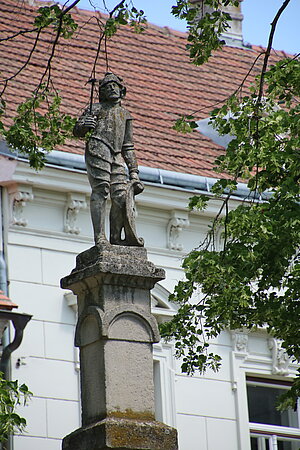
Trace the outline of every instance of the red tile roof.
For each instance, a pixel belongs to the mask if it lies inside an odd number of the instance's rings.
[[[213,163],[216,156],[222,149],[197,131],[184,135],[172,130],[172,126],[180,114],[190,114],[197,110],[196,119],[206,118],[213,108],[219,105],[239,86],[257,55],[263,51],[261,47],[243,48],[226,47],[221,51],[216,53],[207,64],[197,67],[191,64],[185,48],[187,34],[149,24],[147,30],[141,34],[137,34],[129,27],[122,27],[108,43],[109,69],[124,78],[127,86],[127,96],[123,103],[130,111],[135,119],[134,126],[135,147],[140,165],[205,176],[214,176]],[[64,40],[57,49],[52,71],[55,87],[60,90],[63,97],[63,110],[73,116],[78,116],[88,104],[90,87],[86,83],[90,76],[99,37],[99,29],[95,12],[76,9],[73,16],[80,25],[73,40]],[[7,104],[7,122],[11,121],[18,102],[26,98],[39,81],[47,59],[47,52],[53,39],[49,33],[45,33],[27,67],[17,78],[9,82],[5,96]],[[23,29],[31,29],[36,8],[42,4],[35,1],[35,7],[23,0],[7,0],[0,3],[0,29],[2,38]],[[35,38],[35,34],[24,34],[12,40],[1,42],[0,53],[1,70],[0,77],[11,75],[18,71],[27,60]],[[84,142],[74,140],[58,150],[83,154]],[[97,77],[101,78],[106,70],[105,56],[102,48],[97,68]],[[273,53],[273,60],[286,56],[283,52]],[[254,67],[252,76],[258,72],[258,67]],[[246,84],[254,80],[251,76]]]
[[[0,290],[0,310],[6,310],[10,311],[14,308],[18,308],[18,305],[12,302],[9,297],[8,297],[4,294],[2,290]]]

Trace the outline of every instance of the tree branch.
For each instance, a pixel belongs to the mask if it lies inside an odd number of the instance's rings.
[[[65,9],[62,10],[62,12],[61,16],[65,15],[66,14],[78,4],[80,0],[75,0],[74,2]]]
[[[61,11],[59,18],[59,22],[57,32],[54,40],[52,44],[52,48],[50,56],[48,59],[46,67],[44,72],[42,76],[38,87],[36,92],[39,92],[39,87],[43,81],[48,72],[48,76],[47,85],[48,86],[51,76],[51,62],[54,56],[56,47],[61,33],[63,18],[66,14],[78,4],[80,0],[76,0],[70,5]],[[14,38],[20,35],[27,33],[37,32],[34,44],[25,63],[21,67],[15,74],[8,78],[2,81],[5,84],[0,94],[0,98],[4,93],[9,81],[13,79],[19,75],[29,63],[38,43],[42,30],[47,27],[40,27],[29,30],[22,30],[15,34],[6,38],[1,39],[0,42],[9,40]]]
[[[26,30],[21,30],[18,32],[12,35],[5,38],[1,38],[0,41],[0,43],[4,41],[6,41],[11,40],[20,35],[24,35],[28,33],[38,32],[39,28],[32,28],[34,29]]]
[[[63,20],[64,15],[65,15],[78,4],[80,0],[75,0],[70,6],[63,10],[62,11],[59,18],[59,22],[56,35],[54,40],[52,44],[52,48],[50,56],[48,59],[45,71],[41,78],[39,85],[41,85],[47,73],[48,73],[48,77],[46,87],[50,86],[49,85],[50,80],[51,76],[51,63],[53,58],[54,58],[56,47],[58,43],[62,28]],[[39,91],[39,87],[38,86],[37,91],[38,92]]]
[[[125,0],[121,0],[113,9],[110,13],[109,12],[110,19],[117,10],[118,9],[124,5]]]
[[[28,65],[33,54],[37,45],[42,28],[40,28],[39,30],[38,28],[37,36],[36,36],[34,44],[32,48],[26,61],[16,73],[3,81],[5,84],[4,90],[1,92],[0,97],[2,96],[6,87],[8,82],[13,79]]]
[[[290,2],[290,0],[285,0],[282,5],[277,12],[272,22],[271,23],[271,30],[269,36],[267,48],[266,50],[262,68],[259,87],[259,91],[257,100],[257,104],[261,103],[261,99],[263,94],[263,90],[265,75],[267,68],[268,62],[272,47],[274,35],[279,18]]]
[[[103,39],[105,35],[104,31],[102,31],[101,25],[102,25],[98,18],[97,21],[102,34],[100,36],[96,53],[94,60],[93,67],[92,69],[90,78],[96,78],[96,67],[100,52],[101,48],[101,44]]]

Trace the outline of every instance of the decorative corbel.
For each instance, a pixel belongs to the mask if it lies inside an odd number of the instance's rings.
[[[232,332],[232,340],[233,350],[237,352],[248,353],[248,331],[236,330]]]
[[[87,208],[87,204],[85,196],[83,194],[73,193],[69,193],[67,203],[65,215],[65,219],[64,232],[72,234],[80,234],[81,230],[76,224],[77,218],[79,211]]]
[[[190,223],[188,217],[188,213],[183,211],[179,211],[173,210],[171,214],[171,218],[169,221],[167,229],[168,247],[169,249],[183,251],[183,244],[178,242],[180,236],[183,229],[189,227]]]
[[[289,375],[289,366],[291,362],[291,359],[286,352],[286,351],[282,346],[282,341],[278,339],[272,338],[271,337],[268,341],[268,345],[270,350],[271,350],[272,356],[272,373],[278,375]]]
[[[28,202],[33,200],[34,196],[32,192],[32,187],[24,185],[19,185],[10,193],[12,204],[12,217],[11,224],[13,225],[25,227],[28,225],[28,220],[23,216],[23,212]]]

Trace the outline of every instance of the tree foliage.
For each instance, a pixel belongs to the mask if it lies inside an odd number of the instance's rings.
[[[31,29],[22,31],[18,33],[14,33],[0,40],[0,44],[5,45],[6,41],[15,39],[19,34],[31,34],[34,38],[34,42],[28,57],[22,67],[11,76],[6,78],[1,72],[0,89],[0,132],[11,146],[27,156],[31,167],[38,170],[44,166],[47,154],[57,146],[63,144],[67,138],[73,138],[72,132],[76,119],[61,111],[61,100],[60,92],[56,89],[52,74],[52,70],[59,43],[63,40],[71,39],[78,26],[72,15],[72,11],[80,0],[68,1],[62,6],[56,4],[39,8]],[[17,112],[13,124],[7,127],[2,119],[6,109],[5,94],[7,88],[30,62],[39,41],[45,36],[50,40],[50,47],[42,76],[33,91],[31,96],[18,106]],[[146,19],[143,11],[129,5],[122,0],[109,12],[106,20],[98,20],[100,31],[96,56],[91,72],[91,78],[95,78],[96,67],[102,44],[106,49],[106,41],[113,36],[121,25],[131,25],[137,33],[144,31]]]
[[[186,47],[189,52],[190,57],[194,64],[200,65],[206,62],[212,54],[213,51],[222,48],[225,42],[220,35],[228,29],[231,18],[230,14],[222,9],[222,6],[230,6],[228,5],[239,6],[239,0],[204,0],[201,5],[185,0],[177,0],[177,5],[172,7],[172,14],[177,18],[186,20],[188,32],[188,42]]]
[[[9,435],[15,432],[23,432],[26,425],[26,420],[18,414],[17,415],[16,408],[20,405],[26,405],[32,394],[25,384],[19,384],[18,381],[8,381],[4,378],[2,373],[0,371],[0,443],[6,441]]]
[[[242,96],[239,88],[223,106],[211,112],[211,123],[221,135],[231,135],[232,139],[223,155],[216,160],[216,171],[227,176],[215,184],[213,189],[214,195],[222,204],[219,214],[214,219],[205,240],[185,258],[183,263],[186,279],[178,283],[171,299],[179,304],[179,311],[172,321],[161,326],[162,336],[175,339],[176,354],[183,359],[182,370],[187,373],[204,372],[207,368],[218,369],[220,365],[220,357],[209,351],[209,342],[224,330],[246,328],[252,331],[262,326],[271,335],[283,341],[283,346],[294,361],[300,363],[300,339],[299,330],[300,308],[300,97],[300,57],[286,58],[268,68],[268,62],[276,25],[289,0],[285,0],[278,11],[271,25],[268,47],[262,55],[264,59],[261,72],[247,95]],[[248,187],[247,197],[233,210],[229,209],[230,198],[236,192],[238,181],[243,181]],[[293,406],[300,393],[300,377],[298,377],[292,389],[285,395],[281,407]],[[201,210],[207,207],[209,200],[208,196],[194,196],[190,202],[190,208]],[[192,128],[194,123],[192,115],[178,119],[176,126],[178,130]],[[216,245],[218,232],[222,228],[222,245]],[[207,55],[214,47],[207,41],[208,48],[202,53]]]

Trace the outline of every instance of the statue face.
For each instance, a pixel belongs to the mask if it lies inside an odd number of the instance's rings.
[[[121,89],[119,85],[115,82],[113,81],[104,85],[101,89],[101,98],[102,98],[109,101],[110,100],[115,101],[121,98]]]

